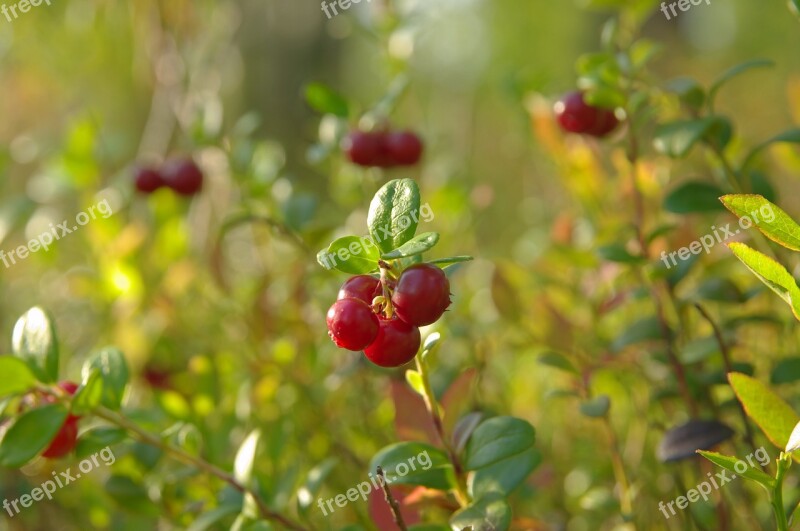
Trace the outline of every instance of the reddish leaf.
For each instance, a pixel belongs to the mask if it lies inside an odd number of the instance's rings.
[[[469,400],[477,375],[477,370],[474,368],[469,368],[460,374],[451,384],[445,393],[441,400],[441,405],[444,411],[444,426],[446,435],[452,433],[453,428],[458,420],[469,408]]]
[[[398,439],[402,441],[417,441],[428,442],[435,445],[439,440],[423,399],[409,388],[405,382],[393,380],[391,384],[391,394],[395,409],[395,428]]]

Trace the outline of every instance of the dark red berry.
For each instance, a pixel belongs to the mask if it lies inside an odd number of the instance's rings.
[[[381,294],[380,283],[379,279],[373,277],[368,275],[357,275],[347,280],[340,288],[337,299],[353,298],[361,300],[371,305],[374,298]]]
[[[392,297],[392,302],[397,316],[407,323],[417,326],[422,326],[430,324],[438,320],[450,304],[450,289],[449,282],[444,272],[439,267],[429,264],[416,264],[404,270],[399,278]]]
[[[359,351],[370,345],[375,339],[378,333],[379,325],[378,318],[369,305],[361,300],[353,298],[344,298],[336,301],[330,308],[327,314],[327,323],[330,337],[337,346],[354,351]]]
[[[71,452],[76,447],[78,432],[78,418],[70,415],[60,429],[49,445],[42,454],[43,457],[51,459],[59,458],[64,456]]]
[[[163,179],[166,185],[180,195],[189,196],[196,194],[201,190],[203,182],[203,175],[201,171],[192,159],[179,159],[167,162],[164,166],[162,170]]]
[[[397,165],[414,165],[419,161],[423,150],[423,144],[417,135],[409,131],[393,132],[386,135],[385,141],[388,154],[393,163]]]
[[[149,365],[144,368],[142,375],[144,379],[152,388],[166,390],[171,389],[172,385],[172,375],[171,371],[154,366],[149,366]]]
[[[383,149],[383,138],[380,134],[369,132],[353,131],[342,142],[342,148],[351,162],[358,165],[367,167],[376,165],[381,157],[381,153]]]
[[[135,186],[138,191],[145,194],[149,194],[162,187],[166,185],[165,184],[161,175],[157,170],[147,167],[137,168],[135,175]]]
[[[380,328],[374,342],[364,350],[366,357],[373,363],[382,367],[397,367],[409,362],[414,358],[421,344],[421,338],[419,329],[397,318],[389,320],[380,319]]]
[[[554,106],[555,113],[559,124],[567,132],[586,134],[602,138],[616,128],[618,121],[612,110],[589,105],[585,102],[583,92],[571,92],[563,97]]]

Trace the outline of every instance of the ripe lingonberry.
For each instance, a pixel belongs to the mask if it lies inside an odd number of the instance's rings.
[[[78,432],[78,422],[81,417],[69,414],[53,440],[49,444],[42,454],[43,457],[53,459],[62,457],[72,451],[76,445]],[[68,381],[62,381],[57,385],[63,390],[73,396],[78,388],[78,384]],[[47,396],[44,401],[51,403],[55,401],[55,397]]]
[[[190,196],[195,194],[201,190],[203,182],[203,173],[191,158],[174,160],[167,162],[162,169],[164,183],[178,194],[186,196]]]
[[[398,367],[412,360],[419,349],[421,342],[419,328],[397,318],[389,320],[385,319],[380,319],[380,328],[376,338],[364,351],[367,358],[373,363],[382,367]]]
[[[145,194],[149,194],[162,187],[166,185],[165,184],[161,175],[156,169],[148,167],[141,167],[136,170],[135,175],[135,186],[138,191]]]
[[[615,129],[618,124],[618,121],[612,110],[591,106],[585,102],[583,92],[571,92],[562,97],[554,106],[555,113],[559,124],[566,132],[585,134],[597,137],[603,137]]]
[[[357,275],[347,280],[341,287],[337,296],[337,300],[348,298],[353,298],[361,300],[371,305],[374,298],[381,294],[380,283],[379,279],[373,277],[368,275]]]
[[[439,267],[429,264],[416,264],[405,269],[400,276],[392,297],[392,303],[397,316],[407,323],[417,326],[422,326],[430,324],[438,320],[450,304],[450,291],[449,282],[444,272]]]
[[[414,165],[419,161],[423,150],[423,144],[417,135],[409,131],[388,133],[385,138],[386,150],[392,162],[397,165]]]
[[[359,351],[367,347],[375,340],[379,330],[378,318],[369,305],[362,300],[353,298],[344,298],[336,301],[330,308],[327,314],[327,323],[329,335],[337,346],[354,351]]]
[[[384,139],[383,135],[379,133],[355,131],[349,134],[342,142],[342,148],[352,163],[362,166],[376,166],[383,159]]]

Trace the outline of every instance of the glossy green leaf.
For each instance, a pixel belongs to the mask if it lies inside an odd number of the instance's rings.
[[[523,483],[530,474],[542,461],[541,453],[536,448],[530,448],[525,451],[493,464],[479,469],[472,474],[468,483],[469,494],[474,498],[478,498],[490,492],[496,492],[504,496],[508,496],[519,486]]]
[[[505,416],[491,418],[485,421],[475,430],[467,445],[464,462],[465,470],[476,470],[492,464],[528,450],[533,447],[535,440],[535,430],[527,421],[513,417]]]
[[[381,252],[387,253],[403,245],[414,237],[418,225],[420,210],[420,195],[419,188],[416,182],[408,178],[389,181],[376,193],[370,205],[367,222],[372,239],[378,246]]]
[[[13,468],[17,468],[23,466],[47,448],[65,422],[68,412],[62,404],[51,404],[26,411],[19,416],[8,429],[0,442],[0,465]]]
[[[39,307],[33,307],[20,317],[16,323],[12,335],[12,351],[14,355],[24,360],[27,365],[39,380],[46,383],[52,383],[58,379],[59,363],[59,354],[56,334],[52,321],[46,311]]]
[[[689,181],[683,183],[668,193],[664,201],[664,208],[671,212],[681,214],[722,211],[724,209],[718,200],[724,193],[720,188],[712,184],[700,181]]]
[[[773,384],[780,384],[791,383],[800,380],[800,357],[784,358],[776,364],[771,373],[770,382]]]
[[[317,255],[317,262],[327,269],[334,269],[351,274],[364,274],[372,272],[378,269],[379,251],[376,245],[368,238],[361,238],[354,236],[346,236],[333,241],[327,249],[321,250]]]
[[[793,452],[800,448],[800,422],[794,427],[784,450],[786,452]]]
[[[490,493],[453,514],[450,519],[450,525],[453,531],[460,531],[471,527],[473,531],[507,531],[510,527],[512,515],[511,509],[503,496],[497,493]]]
[[[222,520],[227,517],[238,513],[241,509],[241,503],[227,503],[203,514],[188,526],[187,531],[205,531],[212,528]]]
[[[107,347],[92,355],[84,364],[82,370],[82,378],[86,381],[94,369],[99,369],[102,381],[102,395],[101,404],[106,407],[115,410],[120,408],[129,378],[128,366],[123,353],[114,347]]]
[[[77,443],[75,452],[77,458],[81,459],[105,448],[125,440],[128,437],[126,431],[120,428],[112,427],[96,427],[82,433]]]
[[[386,260],[390,260],[412,256],[421,254],[433,248],[438,242],[440,237],[438,233],[434,232],[427,232],[418,235],[391,252],[385,253],[380,257]]]
[[[405,372],[406,380],[415,392],[421,396],[425,395],[423,382],[421,374],[417,371],[409,369]]]
[[[439,490],[451,490],[455,484],[455,478],[452,466],[446,454],[437,448],[427,444],[415,442],[401,442],[384,447],[371,459],[369,474],[375,475],[378,465],[383,468],[388,484],[397,484],[420,485]]]
[[[775,479],[765,473],[757,467],[752,467],[745,461],[729,456],[709,451],[698,450],[697,453],[719,466],[734,473],[738,477],[742,477],[758,483],[771,492],[775,484]],[[741,462],[747,465],[745,471],[737,470],[736,465]]]
[[[234,463],[234,477],[242,484],[249,485],[251,479],[259,441],[262,433],[258,430],[254,430],[245,438],[238,451]]]
[[[727,121],[720,117],[710,116],[698,119],[676,121],[660,125],[656,129],[654,136],[654,148],[660,153],[673,158],[681,158],[687,155],[698,141],[718,139],[718,143],[730,136],[730,131],[725,130],[728,128]]]
[[[103,395],[103,382],[101,372],[99,368],[93,368],[90,372],[76,392],[72,401],[72,412],[77,415],[83,415],[100,405]]]
[[[766,285],[783,299],[791,308],[796,318],[800,321],[800,291],[795,280],[784,267],[769,257],[741,243],[729,243],[728,246],[737,258]]]
[[[320,83],[311,83],[305,87],[305,98],[310,107],[317,111],[317,112],[331,114],[344,118],[348,117],[349,109],[347,101],[340,95],[327,86]]]
[[[610,398],[606,395],[600,395],[580,404],[580,409],[581,413],[589,417],[598,418],[606,415],[610,408]]]
[[[3,397],[24,393],[36,385],[37,381],[36,377],[27,364],[20,358],[9,356],[0,356],[0,398]]]
[[[769,238],[782,246],[800,252],[800,226],[784,211],[760,195],[748,194],[731,194],[720,198],[725,207],[741,219],[748,219],[752,225]]]
[[[706,96],[703,87],[694,79],[686,77],[682,77],[673,80],[668,83],[666,88],[672,92],[676,93],[682,102],[693,109],[700,109],[704,103]]]
[[[462,255],[460,256],[448,257],[444,258],[436,259],[428,261],[427,263],[434,264],[438,265],[444,268],[449,265],[470,261],[474,260],[473,256]]]
[[[772,443],[781,449],[785,448],[792,432],[800,419],[791,407],[761,382],[749,376],[739,373],[730,373],[728,377],[730,384],[748,416],[758,425]]]

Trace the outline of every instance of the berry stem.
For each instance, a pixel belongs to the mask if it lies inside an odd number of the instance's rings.
[[[401,511],[398,503],[391,493],[390,489],[385,477],[383,469],[379,466],[377,466],[377,474],[380,478],[379,482],[382,486],[382,487],[386,501],[389,505],[395,522],[398,527],[401,531],[407,531],[407,527],[403,519]]]
[[[129,432],[133,437],[146,444],[156,447],[176,459],[199,469],[222,480],[244,495],[250,495],[257,505],[263,517],[267,520],[279,523],[286,528],[295,531],[308,531],[305,527],[270,509],[263,500],[253,489],[242,484],[232,475],[216,466],[163,441],[158,437],[146,431],[130,420],[115,412],[103,407],[99,407],[92,411],[96,416]]]
[[[421,376],[424,394],[423,398],[427,409],[430,415],[440,441],[447,453],[455,472],[456,480],[456,487],[454,490],[454,494],[457,501],[462,508],[468,506],[470,501],[467,492],[464,472],[457,454],[448,439],[445,433],[439,405],[431,388],[427,368],[427,363],[422,358],[421,354],[418,354],[415,359],[417,368]]]

